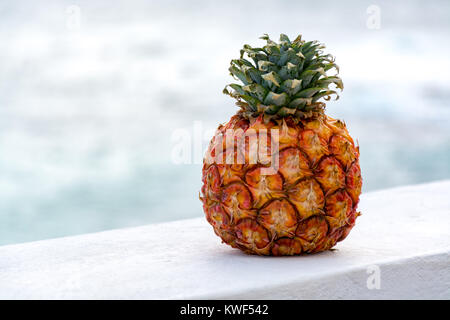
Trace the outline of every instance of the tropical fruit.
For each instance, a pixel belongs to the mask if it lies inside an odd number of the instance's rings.
[[[316,41],[304,42],[299,35],[293,42],[287,36],[282,34],[279,42],[274,42],[266,35],[261,38],[268,43],[259,49],[244,45],[239,58],[231,61],[230,74],[242,83],[228,85],[223,91],[237,100],[236,104],[240,109],[226,124],[220,125],[210,143],[204,159],[201,193],[200,197],[207,220],[222,241],[247,253],[262,255],[296,255],[327,250],[346,237],[352,228],[359,213],[357,209],[362,183],[359,162],[359,149],[348,132],[344,122],[331,118],[324,113],[325,104],[322,100],[329,101],[332,95],[338,98],[336,89],[342,90],[343,86],[334,57],[323,52],[324,46]],[[329,71],[336,71],[336,75],[329,75]]]

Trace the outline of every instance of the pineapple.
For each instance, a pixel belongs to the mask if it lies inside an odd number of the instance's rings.
[[[220,125],[208,148],[204,159],[201,195],[205,216],[215,232],[226,244],[250,254],[267,255],[296,255],[327,250],[346,237],[352,228],[359,213],[357,209],[362,183],[359,162],[359,150],[342,121],[336,120],[324,114],[325,104],[321,99],[329,101],[331,94],[338,98],[335,88],[343,90],[342,80],[337,76],[339,71],[333,56],[323,53],[324,46],[316,41],[304,42],[299,35],[293,42],[282,33],[278,43],[271,40],[267,34],[262,37],[268,43],[260,49],[244,45],[239,59],[232,60],[229,72],[242,84],[230,84],[224,89],[224,93],[236,99],[240,110],[225,125]],[[336,70],[336,75],[328,75],[329,70]]]

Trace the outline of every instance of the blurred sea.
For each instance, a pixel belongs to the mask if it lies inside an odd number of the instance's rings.
[[[328,114],[346,122],[352,136],[359,141],[365,191],[450,178],[450,1],[376,1],[381,11],[380,30],[367,28],[367,9],[373,1],[323,1],[319,3],[292,1],[50,1],[3,0],[0,4],[0,245],[199,216],[203,215],[198,196],[201,173],[201,165],[176,165],[171,162],[172,132],[180,128],[192,130],[194,121],[201,121],[205,130],[227,121],[237,109],[231,99],[220,92],[231,80],[227,70],[230,59],[237,57],[243,44],[262,45],[258,37],[267,32],[275,39],[282,32],[293,38],[300,32],[307,41],[317,39],[327,44],[327,51],[336,56],[345,87],[340,100],[328,104]],[[79,27],[75,22],[72,4],[80,9]]]

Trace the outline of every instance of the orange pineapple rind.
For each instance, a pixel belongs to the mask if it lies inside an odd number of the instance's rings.
[[[361,190],[362,183],[358,161],[359,153],[355,144],[341,133],[346,127],[339,128],[335,124],[328,126],[328,117],[324,116],[312,125],[311,121],[305,124],[300,122],[296,124],[287,120],[280,121],[281,126],[288,121],[291,127],[290,132],[300,136],[303,130],[315,130],[320,139],[320,145],[328,138],[325,150],[330,151],[320,154],[320,160],[313,163],[307,152],[313,148],[303,148],[300,139],[294,147],[292,139],[280,140],[279,167],[274,175],[263,175],[261,170],[267,166],[260,164],[212,164],[204,166],[202,197],[208,221],[224,242],[247,253],[262,255],[294,255],[318,252],[327,250],[346,237],[352,228],[358,215],[356,208]],[[262,128],[262,120],[256,120],[247,127],[247,122],[235,117],[232,124],[224,126],[232,130],[238,125],[244,125],[243,130],[256,126]],[[333,132],[331,128],[337,128],[338,132]]]

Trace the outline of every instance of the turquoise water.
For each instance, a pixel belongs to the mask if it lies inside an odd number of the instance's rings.
[[[221,94],[224,85],[230,81],[227,70],[229,60],[237,55],[243,43],[259,44],[257,37],[266,31],[274,37],[282,31],[292,37],[301,31],[306,39],[320,39],[337,58],[345,88],[339,101],[328,103],[328,114],[345,120],[352,136],[359,140],[365,192],[395,186],[450,178],[450,67],[448,38],[450,34],[450,4],[444,0],[424,5],[419,2],[380,2],[381,22],[379,31],[366,27],[368,1],[346,2],[345,6],[332,1],[306,5],[290,1],[241,3],[237,2],[188,1],[114,2],[77,1],[80,11],[79,27],[70,24],[71,14],[67,9],[72,2],[41,1],[35,4],[24,1],[1,1],[0,10],[0,245],[200,216],[202,212],[198,196],[202,166],[198,164],[175,165],[171,160],[173,131],[181,128],[193,132],[194,121],[200,121],[206,131],[229,119],[236,109],[231,99]],[[318,16],[325,6],[330,9]]]

